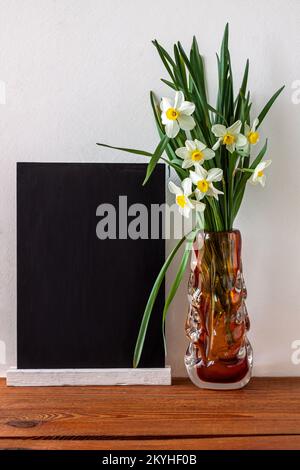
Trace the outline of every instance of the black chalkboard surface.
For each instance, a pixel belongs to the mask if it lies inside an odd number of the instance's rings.
[[[141,239],[121,238],[100,240],[95,231],[101,217],[96,215],[97,207],[103,203],[110,203],[118,209],[120,195],[127,195],[127,204],[142,203],[149,208],[151,203],[162,204],[165,200],[165,165],[158,165],[154,175],[146,186],[142,187],[146,164],[70,163],[17,163],[17,368],[105,368],[132,367],[133,352],[142,315],[153,283],[164,261],[165,252],[163,239]],[[140,367],[164,367],[164,352],[161,331],[161,316],[164,300],[163,288],[158,297],[151,320]],[[128,222],[135,217],[128,217]],[[117,233],[119,224],[117,219]]]

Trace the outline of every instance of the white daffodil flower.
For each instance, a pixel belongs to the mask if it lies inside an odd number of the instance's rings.
[[[192,116],[191,116],[195,110],[195,104],[184,100],[184,95],[182,91],[177,91],[175,94],[174,100],[170,100],[167,98],[162,98],[160,106],[162,112],[161,115],[162,122],[165,127],[165,131],[167,136],[171,138],[175,137],[181,129],[188,131],[192,130],[195,126],[195,122]]]
[[[177,156],[183,159],[182,168],[189,168],[197,164],[203,164],[205,160],[209,160],[215,157],[215,152],[207,147],[205,144],[195,139],[194,141],[186,140],[185,147],[178,148],[175,152]]]
[[[256,120],[255,118],[251,127],[246,123],[245,122],[244,128],[244,132],[246,137],[249,144],[254,145],[258,143],[259,141],[260,136],[256,129],[259,123],[259,121],[257,117]]]
[[[192,182],[190,178],[186,178],[181,182],[182,188],[179,187],[170,181],[168,185],[170,192],[176,195],[176,203],[178,207],[180,213],[185,217],[189,217],[191,209],[195,209],[201,212],[205,211],[205,204],[195,201],[192,202],[190,199],[190,195],[192,194]]]
[[[215,136],[218,137],[218,141],[216,143],[211,149],[216,150],[222,145],[226,145],[226,149],[232,154],[236,148],[243,147],[247,144],[247,140],[245,136],[240,133],[242,122],[239,120],[227,128],[223,125],[219,124],[212,125],[212,131]]]
[[[266,177],[264,173],[264,171],[272,162],[272,160],[267,160],[263,162],[260,162],[255,169],[250,179],[250,181],[253,185],[257,185],[259,183],[264,187],[265,185]]]
[[[201,166],[197,165],[194,171],[190,171],[190,176],[193,183],[196,187],[195,191],[196,199],[201,200],[206,196],[211,196],[218,200],[218,195],[224,193],[213,186],[213,182],[217,182],[222,180],[223,174],[222,169],[216,168],[211,169],[207,171]]]
[[[242,147],[238,147],[237,149],[238,153],[242,156],[249,156],[250,154],[251,145],[256,145],[259,141],[260,136],[258,132],[256,130],[257,125],[258,127],[259,121],[257,117],[253,122],[253,123],[251,127],[246,123],[245,122],[244,129],[244,133],[247,140],[246,144]]]

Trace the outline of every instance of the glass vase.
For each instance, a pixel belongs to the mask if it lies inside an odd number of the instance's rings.
[[[244,387],[250,381],[252,366],[252,348],[247,337],[247,332],[250,326],[245,300],[247,295],[242,269],[241,252],[241,235],[238,229],[226,232],[198,232],[193,244],[191,258],[191,270],[188,288],[189,309],[186,324],[186,333],[190,341],[185,357],[185,365],[190,378],[195,385],[201,388],[218,389],[236,389]]]

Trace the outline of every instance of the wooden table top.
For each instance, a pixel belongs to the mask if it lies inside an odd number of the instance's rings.
[[[6,387],[4,378],[0,380],[0,448],[61,449],[78,449],[133,450],[142,449],[169,450],[184,449],[300,449],[300,377],[298,378],[254,378],[246,388],[238,391],[211,391],[198,389],[185,379],[175,380],[173,386],[62,387],[12,388]]]

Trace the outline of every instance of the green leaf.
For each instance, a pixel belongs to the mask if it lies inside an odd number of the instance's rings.
[[[152,156],[150,161],[148,164],[145,178],[143,184],[144,185],[146,184],[155,168],[155,167],[162,155],[167,146],[169,141],[169,137],[165,135],[164,135],[158,145],[155,151]]]
[[[154,93],[151,90],[150,93],[150,99],[151,105],[155,119],[157,125],[162,132],[163,130],[163,128],[160,117],[160,113],[158,107],[158,103],[156,102]]]
[[[186,244],[186,245],[180,264],[179,268],[173,283],[171,287],[167,298],[165,302],[162,318],[162,322],[163,332],[164,334],[164,327],[167,313],[170,305],[175,295],[184,275],[186,268],[190,255],[190,250],[192,245],[194,241],[194,238],[198,230],[193,230],[189,235],[189,239]]]
[[[164,48],[159,44],[157,40],[152,41],[152,42],[156,48],[165,67],[174,83],[175,83],[175,77],[171,67],[170,66],[170,65],[174,68],[176,65],[172,58],[170,56]]]
[[[171,167],[175,170],[181,180],[182,180],[187,177],[188,177],[188,174],[186,170],[185,170],[181,167],[171,161],[165,160],[167,159],[162,158],[163,162],[164,161]]]
[[[100,143],[95,144],[102,147],[103,147],[117,150],[133,154],[143,155],[144,156],[151,157],[154,155],[151,153],[146,151],[134,149],[124,148],[120,147],[112,146],[106,144]]]
[[[284,86],[283,86],[278,90],[276,92],[267,103],[260,113],[258,117],[259,122],[257,128],[260,126],[263,120],[267,114],[269,110],[277,98],[283,90],[286,87]]]
[[[249,69],[249,59],[247,59],[244,73],[242,83],[240,89],[240,94],[241,92],[244,97],[246,93],[248,79]]]
[[[226,97],[227,82],[229,69],[228,56],[229,56],[228,45],[229,31],[229,27],[228,22],[225,27],[223,38],[221,46],[220,56],[219,63],[219,89],[217,101],[217,109],[220,114],[224,114],[226,117],[226,111],[225,107]]]
[[[267,151],[268,139],[266,139],[266,141],[263,147],[259,153],[258,155],[250,166],[250,169],[255,169],[259,163],[260,163],[266,152]]]
[[[180,247],[183,243],[187,237],[184,236],[177,244],[171,252],[166,260],[157,277],[150,294],[143,316],[135,348],[133,362],[133,367],[135,368],[138,366],[141,356],[146,335],[147,330],[153,307],[158,294],[160,288],[166,273],[173,259]]]
[[[199,88],[197,84],[197,80],[195,72],[180,42],[178,42],[178,48],[180,52],[182,58],[190,74],[190,76],[194,84],[194,88],[195,92],[194,97],[194,101],[196,105],[196,113],[199,113],[200,119],[198,119],[198,124],[204,136],[207,143],[211,143],[210,140],[211,135],[210,134],[211,125],[210,118],[207,105],[206,104],[206,98],[203,93]]]
[[[174,48],[174,55],[177,67],[174,70],[175,74],[183,89],[186,94],[188,91],[188,85],[186,71],[185,62],[184,62],[182,57],[179,53],[179,51],[176,45],[175,43]]]
[[[239,120],[240,116],[242,101],[245,97],[248,79],[249,69],[249,59],[247,59],[241,86],[239,92],[238,96],[236,100],[236,105],[235,120]]]
[[[165,79],[161,79],[161,81],[174,90],[177,91],[177,87],[173,84],[175,83],[169,81]]]

